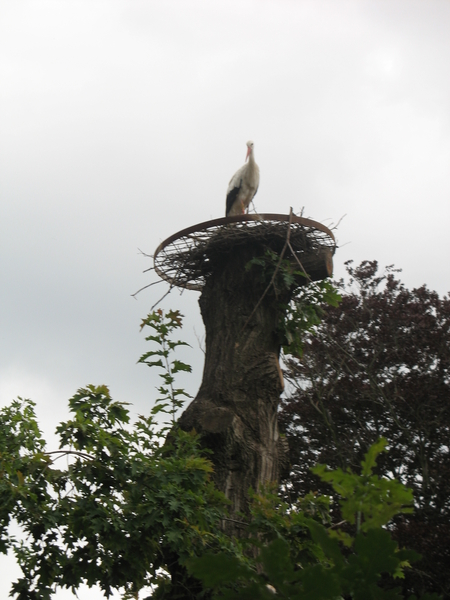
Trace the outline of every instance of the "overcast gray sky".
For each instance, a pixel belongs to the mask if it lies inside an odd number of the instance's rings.
[[[137,251],[151,252],[170,234],[199,222],[224,215],[226,187],[231,176],[244,162],[247,139],[255,141],[255,156],[261,171],[261,184],[255,200],[257,211],[287,213],[290,207],[330,226],[346,214],[337,231],[336,276],[344,275],[343,261],[373,259],[402,268],[407,287],[426,285],[442,294],[449,292],[450,148],[450,1],[195,0],[31,0],[0,0],[0,337],[0,406],[19,395],[34,399],[46,433],[67,416],[67,400],[81,385],[107,383],[115,399],[133,403],[133,415],[150,410],[158,376],[135,362],[146,347],[138,324],[166,288],[161,284],[141,293],[135,301],[130,295],[155,277],[141,272],[152,264]],[[194,347],[183,354],[195,373],[183,382],[193,395],[201,380],[202,356],[196,337],[203,336],[196,292],[172,293],[161,306],[180,309],[186,316],[184,336]],[[6,597],[9,586],[3,573],[0,582],[0,596]],[[100,592],[82,591],[81,598],[98,600]],[[58,592],[57,600],[73,598],[69,592]]]

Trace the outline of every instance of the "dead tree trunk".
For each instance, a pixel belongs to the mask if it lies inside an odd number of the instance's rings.
[[[277,413],[280,395],[283,389],[283,380],[279,362],[279,356],[283,335],[281,325],[284,315],[283,305],[289,303],[290,295],[289,290],[276,294],[273,287],[265,294],[268,282],[259,267],[245,268],[251,259],[263,255],[267,246],[255,242],[250,235],[246,243],[226,251],[220,261],[215,258],[214,269],[205,280],[205,285],[199,302],[206,332],[206,351],[203,380],[197,396],[181,416],[179,423],[184,430],[194,429],[202,435],[203,445],[213,451],[214,477],[215,483],[231,502],[231,514],[248,513],[248,489],[257,490],[262,483],[279,482],[280,464],[287,458],[278,434]],[[318,275],[318,280],[330,273],[330,253],[325,257],[319,252],[308,257]],[[227,533],[239,536],[239,525],[228,521],[225,526]]]
[[[231,517],[249,513],[249,489],[257,490],[263,483],[278,482],[281,469],[287,461],[287,453],[278,435],[277,412],[283,381],[279,363],[280,348],[284,341],[284,310],[299,285],[307,283],[307,279],[301,276],[288,287],[276,284],[274,257],[288,259],[296,271],[306,272],[311,280],[316,281],[332,275],[332,257],[335,247],[334,233],[319,223],[293,215],[292,208],[290,215],[245,215],[218,219],[187,228],[171,236],[159,245],[154,254],[154,267],[157,274],[174,286],[203,291],[199,301],[206,332],[206,347],[203,380],[197,396],[180,417],[179,424],[186,432],[194,429],[201,434],[203,446],[212,451],[215,484],[231,500]],[[167,556],[167,563],[172,579],[172,589],[168,598],[195,598],[198,583],[191,578],[175,556]],[[239,524],[240,518],[225,520],[224,529],[230,535],[244,538],[247,534],[246,527]],[[265,257],[268,249],[273,253],[268,262],[247,267],[252,259]]]
[[[180,427],[188,430],[195,428],[202,436],[204,445],[213,451],[212,459],[215,469],[215,483],[231,501],[233,513],[247,511],[249,488],[257,489],[260,483],[279,480],[278,449],[277,407],[283,386],[278,360],[281,340],[278,330],[280,315],[279,302],[286,299],[277,298],[268,293],[251,317],[251,314],[261,297],[267,284],[259,280],[261,275],[256,269],[246,271],[245,266],[256,253],[253,247],[242,247],[230,253],[207,280],[199,302],[206,331],[206,351],[203,380],[197,396],[180,418]]]

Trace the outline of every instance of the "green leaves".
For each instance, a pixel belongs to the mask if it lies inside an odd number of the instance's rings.
[[[411,511],[412,493],[400,483],[375,475],[377,457],[386,449],[386,440],[380,439],[363,457],[361,474],[318,466],[313,471],[332,486],[340,497],[340,512],[346,521],[330,527],[330,498],[312,493],[293,503],[281,502],[274,485],[252,494],[251,517],[246,540],[230,539],[221,532],[221,522],[227,518],[225,497],[211,483],[212,466],[195,432],[187,433],[172,425],[167,435],[158,429],[154,416],[158,411],[171,415],[172,424],[185,392],[175,387],[175,375],[191,368],[171,355],[182,342],[171,340],[173,331],[182,325],[179,313],[158,311],[147,316],[142,325],[151,327],[155,333],[145,338],[157,345],[139,361],[163,369],[160,396],[150,416],[143,416],[131,427],[127,404],[112,400],[108,387],[89,385],[78,390],[69,402],[71,417],[57,427],[61,450],[48,453],[36,420],[33,402],[19,399],[0,411],[0,552],[14,551],[24,574],[12,587],[18,600],[49,600],[58,586],[75,590],[82,584],[99,585],[107,597],[118,589],[129,599],[145,586],[154,586],[154,597],[170,596],[174,584],[192,597],[208,597],[208,587],[216,598],[247,600],[282,598],[294,600],[336,600],[340,598],[394,600],[401,598],[397,591],[380,587],[381,574],[399,579],[417,554],[398,548],[385,526],[395,514]],[[7,533],[11,519],[17,521],[24,536],[18,541]],[[60,456],[66,456],[67,468],[59,471],[54,464]],[[168,573],[177,573],[171,584]]]
[[[128,411],[124,404],[114,401],[105,386],[88,386],[76,392],[69,402],[72,417],[57,428],[64,450],[46,454],[35,420],[33,405],[30,401],[18,401],[0,412],[0,512],[1,551],[13,549],[24,574],[13,587],[19,598],[50,599],[56,586],[77,589],[83,582],[90,586],[99,584],[106,596],[119,589],[132,593],[147,585],[158,585],[169,557],[177,556],[180,561],[221,543],[222,535],[218,527],[226,505],[223,495],[216,491],[210,480],[212,467],[199,446],[198,435],[173,429],[168,440],[158,431],[152,417],[143,417],[130,429]],[[11,519],[16,519],[25,535],[22,542],[8,536],[7,528]],[[63,472],[56,469],[51,458],[65,456],[70,460],[68,469]]]
[[[201,559],[197,558],[191,558],[186,563],[190,571],[194,576],[202,581],[206,587],[214,589],[231,582],[237,582],[242,579],[246,580],[250,580],[256,575],[253,569],[243,563],[241,559],[236,556],[223,552],[216,554],[205,554]]]
[[[342,298],[337,292],[332,283],[328,280],[323,280],[318,282],[311,282],[298,288],[295,294],[292,298],[289,304],[285,306],[285,315],[283,323],[284,331],[286,342],[283,346],[284,353],[300,357],[303,355],[304,341],[305,335],[314,331],[316,327],[320,324],[325,314],[325,306],[337,306]]]
[[[326,526],[329,521],[324,513],[326,503],[312,495],[289,506],[281,502],[270,490],[253,496],[253,522],[249,528],[257,535],[249,540],[260,551],[249,553],[257,556],[253,563],[243,562],[241,558],[224,552],[214,556],[207,555],[187,561],[191,572],[215,592],[212,598],[225,598],[239,600],[272,598],[276,595],[289,600],[336,600],[343,597],[359,600],[401,600],[399,590],[380,586],[381,575],[390,575],[395,578],[402,577],[404,568],[420,557],[415,552],[399,549],[384,526],[396,513],[406,511],[412,500],[411,492],[397,482],[384,480],[372,474],[378,454],[385,449],[386,440],[379,440],[368,452],[362,462],[362,475],[339,471],[329,471],[323,466],[316,467],[313,471],[332,484],[342,497],[340,502],[342,514],[355,523],[355,511],[360,513],[362,524],[354,539],[344,531]],[[343,521],[339,527],[348,525]],[[345,540],[345,548],[340,544]]]
[[[213,467],[199,448],[198,436],[174,428],[167,439],[155,430],[153,417],[141,417],[132,429],[125,404],[113,401],[106,386],[88,386],[77,391],[69,403],[73,417],[58,427],[62,444],[73,448],[63,451],[71,459],[67,472],[58,471],[46,453],[30,401],[17,401],[0,412],[0,513],[2,528],[2,552],[13,547],[24,574],[12,587],[20,600],[29,598],[50,599],[56,586],[77,589],[81,583],[99,584],[107,597],[115,590],[124,590],[126,598],[148,584],[159,587],[161,594],[168,593],[167,562],[175,559],[218,598],[269,600],[276,595],[291,600],[334,600],[338,598],[400,600],[399,591],[379,587],[382,573],[401,579],[404,569],[419,556],[412,551],[400,550],[383,527],[392,516],[409,509],[412,494],[402,484],[373,475],[378,455],[385,450],[386,440],[378,441],[363,458],[361,475],[318,466],[313,470],[339,492],[342,515],[351,523],[360,522],[359,530],[353,538],[339,527],[329,528],[329,499],[311,494],[291,505],[282,502],[272,489],[253,494],[252,519],[249,525],[251,552],[243,553],[240,544],[223,536],[219,528],[227,507],[223,495],[216,491],[209,478]],[[10,518],[16,519],[27,536],[21,543],[6,534]]]
[[[171,426],[175,425],[175,416],[178,410],[183,406],[185,398],[192,397],[181,389],[174,388],[175,375],[180,372],[191,372],[191,366],[177,359],[171,359],[172,352],[181,346],[188,346],[187,342],[170,340],[171,333],[182,326],[182,315],[177,311],[170,311],[165,314],[160,308],[147,316],[141,323],[141,330],[145,327],[151,327],[157,334],[147,336],[145,340],[156,343],[159,347],[155,350],[148,351],[141,356],[138,362],[146,364],[150,367],[160,367],[164,371],[159,375],[163,380],[164,384],[157,389],[162,396],[156,399],[152,414],[164,413],[171,415]]]
[[[98,386],[89,385],[85,388],[80,388],[77,392],[69,401],[69,407],[74,416],[71,420],[57,427],[56,432],[60,434],[60,449],[68,445],[79,451],[93,452],[103,456],[102,452],[114,453],[118,438],[124,424],[129,423],[129,414],[125,403],[114,402],[106,385]]]
[[[287,259],[281,257],[271,249],[267,249],[264,256],[252,258],[246,266],[246,271],[255,266],[260,269],[262,281],[267,281],[272,287],[277,298],[289,291],[289,302],[280,306],[283,316],[279,329],[282,336],[284,353],[300,357],[303,353],[303,342],[306,333],[311,332],[320,324],[325,314],[325,306],[337,307],[342,299],[333,285],[328,279],[317,282],[306,281],[308,277],[293,258]]]
[[[198,436],[172,427],[168,438],[154,420],[153,414],[161,411],[171,415],[172,420],[186,393],[174,386],[175,375],[191,368],[172,356],[174,349],[186,343],[171,340],[171,332],[181,326],[181,315],[174,311],[156,311],[143,320],[143,326],[151,326],[156,334],[146,338],[159,346],[141,357],[141,362],[163,368],[163,384],[159,389],[161,395],[150,417],[141,416],[132,428],[127,405],[113,400],[107,387],[90,385],[80,389],[69,401],[71,417],[57,427],[61,450],[45,453],[45,443],[39,431],[32,401],[16,401],[0,412],[0,551],[14,550],[24,575],[12,587],[20,600],[50,598],[56,586],[77,589],[83,582],[90,586],[98,584],[108,597],[114,590],[123,589],[127,597],[147,585],[167,587],[167,561],[183,561],[207,546],[221,545],[223,536],[218,527],[226,506],[225,500],[209,480],[212,466],[199,446]],[[23,540],[16,540],[7,534],[11,519],[16,519],[24,533]],[[67,456],[68,466],[64,472],[55,468],[54,460]]]
[[[342,498],[341,503],[342,515],[348,522],[357,524],[357,531],[367,531],[372,528],[380,527],[386,523],[397,513],[412,513],[413,496],[412,491],[404,486],[400,482],[372,475],[372,470],[376,464],[376,458],[385,448],[387,442],[383,437],[370,448],[362,463],[362,476],[355,475],[349,470],[344,472],[339,468],[329,472],[324,465],[319,465],[311,469],[313,473],[319,475],[322,480],[331,483],[334,489]]]
[[[305,351],[301,360],[287,359],[284,372],[291,393],[279,415],[280,425],[286,433],[291,449],[292,471],[288,482],[290,494],[302,495],[312,489],[328,494],[328,484],[320,482],[308,471],[318,457],[332,469],[349,466],[356,474],[364,453],[381,435],[389,441],[389,453],[380,455],[376,474],[400,480],[414,491],[415,514],[398,516],[390,528],[401,546],[414,548],[423,555],[420,563],[407,572],[403,588],[411,593],[422,586],[450,596],[449,560],[447,549],[450,536],[450,455],[448,448],[450,416],[450,300],[423,286],[408,290],[393,268],[380,269],[375,261],[364,261],[359,265],[346,263],[347,275],[344,280],[334,282],[344,298],[338,308],[330,308],[314,333],[305,335]]]

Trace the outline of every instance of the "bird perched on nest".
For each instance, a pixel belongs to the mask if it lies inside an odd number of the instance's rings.
[[[247,141],[247,149],[246,162],[234,175],[231,179],[227,190],[226,205],[226,216],[230,216],[244,214],[257,191],[259,184],[259,168],[254,159],[254,143],[251,141]]]

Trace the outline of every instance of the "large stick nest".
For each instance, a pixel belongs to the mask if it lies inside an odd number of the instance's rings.
[[[160,244],[154,254],[154,267],[159,276],[168,281],[171,285],[201,291],[208,275],[212,273],[215,267],[226,259],[227,254],[239,247],[251,245],[255,247],[255,255],[261,254],[264,248],[269,248],[279,254],[285,245],[289,230],[289,239],[290,245],[300,263],[307,256],[327,249],[333,255],[336,246],[333,234],[328,228],[318,222],[293,215],[262,214],[228,217],[202,223],[178,232]]]

